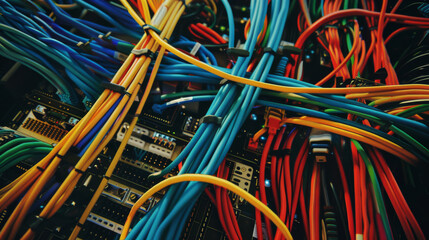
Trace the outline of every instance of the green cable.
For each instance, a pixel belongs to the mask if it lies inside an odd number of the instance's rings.
[[[1,164],[5,159],[14,154],[18,152],[23,151],[27,148],[42,147],[52,147],[51,145],[43,142],[26,142],[28,143],[23,143],[19,145],[8,150],[0,155],[0,159],[2,159],[0,163]]]
[[[12,147],[13,147],[18,144],[29,142],[37,142],[39,141],[33,138],[16,138],[6,143],[1,146],[0,147],[0,154],[4,152],[6,150]]]
[[[5,56],[9,58],[9,54],[14,54],[9,51],[13,51],[18,53],[18,57],[20,55],[24,56],[29,59],[28,60],[22,59],[22,61],[28,64],[31,64],[40,69],[40,71],[41,71],[45,73],[55,81],[55,82],[51,83],[60,91],[65,92],[70,92],[68,88],[66,83],[58,76],[49,69],[48,69],[42,65],[37,62],[37,59],[33,59],[32,56],[23,51],[22,50],[11,43],[6,39],[0,36],[0,41],[3,45],[0,44],[4,50],[4,51],[9,52],[8,56]],[[18,58],[17,55],[16,58]]]
[[[413,116],[413,115],[428,111],[429,111],[429,104],[421,104],[421,105],[407,109],[403,111],[396,114],[398,116],[400,116],[406,118]]]
[[[263,90],[261,93],[262,96],[267,96],[280,98],[284,98],[305,103],[326,108],[325,113],[347,113],[355,115],[374,122],[379,125],[383,126],[387,124],[379,118],[374,116],[338,107],[333,106],[304,98],[299,97],[289,93],[281,93]],[[425,156],[429,156],[429,150],[425,147],[418,141],[397,127],[392,125],[388,128],[407,142],[415,147],[422,152]],[[197,91],[190,91],[178,93],[167,94],[161,95],[161,100],[199,95],[215,95],[217,92],[217,90],[201,90]],[[428,103],[426,107],[429,107]],[[419,111],[422,110],[420,107]]]
[[[316,101],[310,100],[306,98],[296,97],[292,95],[289,93],[278,93],[267,91],[262,91],[261,95],[265,95],[272,96],[286,98],[291,100],[298,101],[318,106],[327,108],[331,108],[337,110],[347,113],[348,113],[368,119],[382,125],[383,121],[377,117],[376,117],[366,114],[342,108],[333,106]]]
[[[311,100],[304,98],[296,97],[288,93],[278,93],[267,91],[262,91],[261,95],[267,95],[277,97],[281,97],[310,104],[327,108],[327,113],[335,111],[336,114],[340,111],[352,114],[374,122],[379,125],[382,126],[386,125],[386,123],[380,119],[376,117],[370,115],[341,108],[332,106]],[[402,130],[392,124],[389,129],[406,141],[408,143],[412,145],[422,152],[424,155],[429,157],[429,150],[423,145],[418,141]],[[426,110],[423,107],[417,110]],[[427,107],[429,108],[429,103]]]
[[[409,143],[414,146],[419,150],[426,156],[427,156],[429,160],[429,150],[423,145],[418,141],[402,130],[395,126],[392,125],[388,128],[396,134],[401,137]]]
[[[350,52],[350,49],[351,51],[353,45],[352,43],[352,39],[349,33],[347,33],[346,36],[346,40],[347,46]],[[347,61],[347,67],[350,69],[353,65],[355,60],[353,55],[348,63]],[[344,4],[343,9],[345,9],[345,10],[349,9],[349,1],[347,0],[343,2],[345,3]],[[347,24],[347,20],[343,18],[342,23],[345,26]],[[354,8],[357,8],[357,1],[354,1]],[[351,19],[356,19],[355,17]]]
[[[206,6],[205,5],[204,10],[207,11],[212,14],[213,18],[213,20],[209,27],[210,28],[212,29],[215,25],[217,21],[216,15],[212,9],[211,9]]]
[[[11,130],[0,130],[0,134],[6,134],[13,133],[13,131]]]
[[[316,0],[312,0],[314,1],[311,1],[311,6],[312,4],[311,9],[312,17],[315,19],[317,19],[317,16],[316,7],[317,9],[316,4]]]
[[[372,188],[375,198],[376,208],[378,208],[383,224],[387,239],[393,239],[391,233],[389,221],[388,219],[382,194],[378,179],[377,178],[376,173],[372,164],[368,156],[363,148],[357,140],[351,139],[356,148],[363,160],[366,166],[372,185],[373,189]]]
[[[131,44],[120,42],[118,42],[117,46],[117,50],[122,53],[127,54],[127,55],[131,53],[131,52],[134,48],[135,46]]]
[[[271,22],[269,22],[267,27],[267,31],[264,37],[264,39],[261,45],[262,48],[263,46],[263,49],[266,45],[268,41],[268,37],[270,34],[270,30]]]
[[[27,149],[30,151],[26,151],[24,154],[20,154],[13,157],[8,158],[5,162],[5,163],[0,165],[0,173],[1,173],[7,170],[11,167],[23,161],[32,157],[43,157],[47,155],[52,149],[53,148],[39,147],[37,148]]]

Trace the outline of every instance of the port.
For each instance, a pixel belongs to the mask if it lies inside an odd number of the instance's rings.
[[[248,192],[250,188],[250,183],[252,183],[248,180],[246,180],[244,179],[239,177],[233,176],[231,179],[231,181],[235,183],[237,185],[244,190]]]
[[[115,182],[111,181],[109,181],[106,185],[103,191],[103,195],[113,198],[118,201],[122,202],[125,198],[129,190],[128,188],[119,186],[119,184]]]
[[[251,180],[253,175],[253,168],[244,164],[236,162],[234,166],[233,173],[234,176],[237,176],[246,180]]]
[[[130,193],[125,203],[131,206],[132,206],[140,199],[143,194],[144,193],[139,193],[135,191],[130,191]],[[144,212],[146,212],[150,210],[152,203],[153,198],[151,197],[139,208]]]

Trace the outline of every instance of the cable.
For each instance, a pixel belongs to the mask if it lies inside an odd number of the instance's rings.
[[[174,176],[169,178],[157,184],[142,195],[142,197],[135,203],[128,216],[121,235],[121,239],[125,239],[126,236],[130,227],[131,222],[136,212],[145,201],[151,196],[162,189],[173,184],[181,182],[190,181],[198,181],[208,183],[222,187],[223,187],[234,193],[238,195],[260,210],[263,213],[279,228],[283,235],[287,239],[293,239],[289,232],[287,228],[281,220],[269,208],[250,194],[229,181],[212,176],[199,174],[182,174],[184,175]]]

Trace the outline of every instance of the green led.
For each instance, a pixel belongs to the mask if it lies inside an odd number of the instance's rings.
[[[224,26],[220,26],[220,30],[223,31],[227,30],[226,29],[226,27]]]
[[[42,99],[38,98],[39,101]]]
[[[242,11],[244,12],[248,9],[246,7],[242,7],[241,10]]]
[[[173,134],[176,134],[174,131]]]

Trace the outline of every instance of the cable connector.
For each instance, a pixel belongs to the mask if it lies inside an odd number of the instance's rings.
[[[280,129],[281,124],[282,120],[285,116],[285,111],[281,109],[270,107],[269,106],[266,110],[265,115],[265,127],[268,128],[268,134],[276,134],[277,130]]]
[[[320,163],[327,162],[329,156],[330,156],[331,152],[332,134],[328,132],[319,129],[313,128],[311,132],[309,137],[310,149],[311,154],[315,156],[315,161]]]

